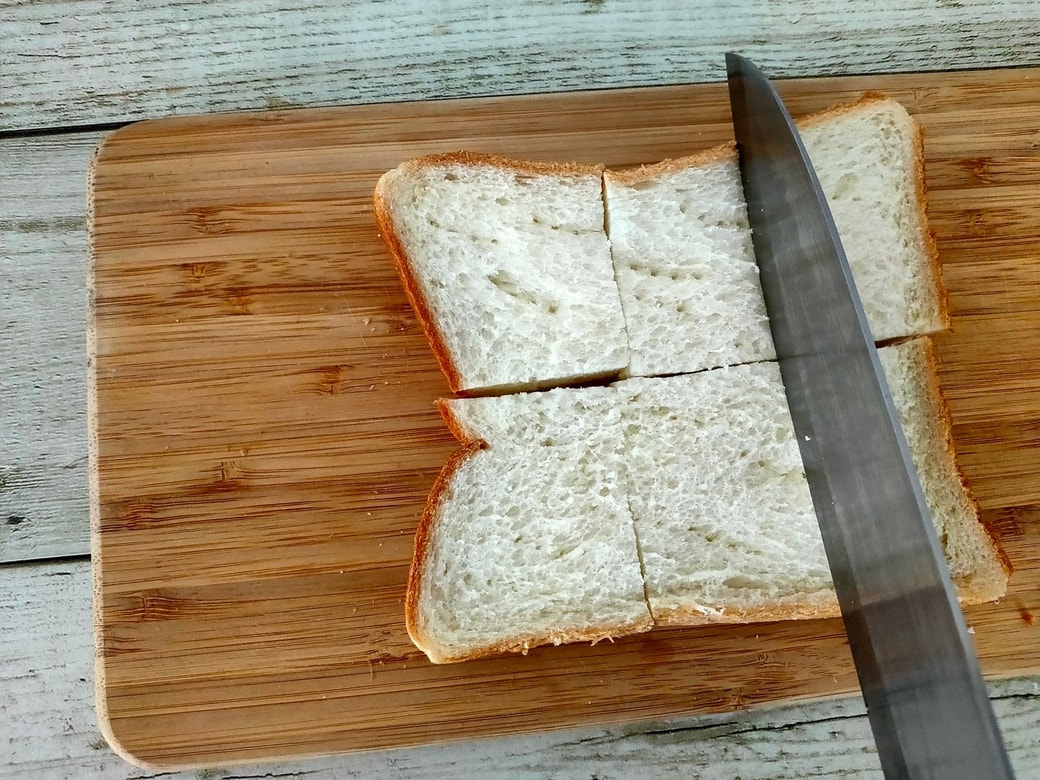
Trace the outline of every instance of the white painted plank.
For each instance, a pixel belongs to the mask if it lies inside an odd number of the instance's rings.
[[[879,777],[879,770],[862,704],[854,698],[657,724],[641,724],[325,758],[173,775],[179,778],[230,778],[284,776],[344,778],[380,776],[391,769],[395,778],[491,777],[616,778],[672,777],[741,778]],[[0,733],[0,776],[35,778],[139,778],[155,776],[124,763],[107,748],[96,726],[93,705],[89,562],[70,562],[0,567]],[[1040,676],[992,684],[995,705],[1019,778],[1040,778]]]
[[[86,553],[89,549],[86,444],[86,346],[85,342],[87,250],[85,208],[87,167],[100,134],[88,133],[0,140],[0,368],[0,562]]]
[[[936,70],[1040,64],[1040,4],[1034,0],[937,2],[928,0],[876,3],[823,3],[812,0],[735,4],[705,0],[648,4],[642,0],[521,0],[494,4],[483,0],[338,3],[334,0],[115,3],[92,0],[30,3],[0,0],[0,130],[61,127],[179,114],[277,107],[350,104],[457,96],[528,93],[602,87],[722,80],[722,53],[727,49],[743,50],[776,76]]]

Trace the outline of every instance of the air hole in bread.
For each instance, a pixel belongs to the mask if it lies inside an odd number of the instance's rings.
[[[757,578],[739,575],[729,577],[722,583],[726,588],[738,589],[766,590],[769,584]]]
[[[650,179],[633,183],[629,185],[631,189],[638,191],[643,191],[655,189],[661,184],[657,179]]]

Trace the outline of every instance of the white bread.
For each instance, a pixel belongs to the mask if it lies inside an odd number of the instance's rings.
[[[819,179],[840,236],[875,340],[881,341],[940,332],[949,326],[945,295],[942,290],[936,245],[927,225],[922,130],[899,102],[870,94],[862,100],[808,117],[799,123],[799,132]]]
[[[415,644],[435,662],[447,662],[527,649],[538,644],[598,640],[649,629],[651,621],[645,600],[632,521],[622,483],[623,440],[615,389],[605,386],[442,402],[442,413],[464,446],[441,474],[419,526],[406,607],[407,628]]]
[[[778,368],[776,363],[761,363],[667,378],[636,378],[618,383],[627,445],[628,495],[638,538],[651,610],[658,625],[738,622],[837,615],[837,604]],[[917,339],[878,350],[929,508],[962,602],[975,603],[999,598],[1007,588],[1007,564],[979,519],[978,510],[954,460],[948,413],[937,384],[929,339]]]
[[[920,338],[879,349],[879,356],[922,487],[962,603],[977,603],[997,599],[1005,593],[1010,565],[979,519],[979,508],[957,464],[953,444],[949,411],[937,380],[933,347],[930,338]]]
[[[585,382],[618,374],[645,376],[685,373],[775,357],[759,283],[734,145],[726,145],[696,155],[630,171],[601,171],[600,167],[522,162],[459,152],[411,160],[382,176],[375,191],[375,214],[409,295],[454,392],[496,393]],[[919,127],[898,102],[870,95],[863,100],[800,120],[801,133],[829,203],[876,341],[935,333],[948,326],[935,246],[926,224],[922,141]]]
[[[777,364],[768,362],[663,378],[632,378],[611,386],[449,401],[441,404],[446,419],[465,446],[444,470],[420,524],[408,597],[408,629],[415,643],[437,663],[527,649],[539,643],[595,640],[648,629],[651,617],[641,607],[644,594],[655,625],[688,625],[837,616],[837,603]],[[936,382],[929,339],[918,339],[878,350],[959,595],[965,604],[999,598],[1007,587],[1007,564],[983,526],[952,454],[948,415]]]
[[[775,357],[748,227],[735,146],[729,144],[692,156],[634,170],[604,173],[604,193],[612,251],[632,353],[628,376],[649,376],[691,372]],[[872,96],[800,121],[800,131],[830,206],[876,342],[939,332],[949,323],[939,278],[936,249],[926,224],[922,142],[919,127],[898,102]]]
[[[602,174],[599,168],[525,163],[462,153],[413,160],[384,175],[375,193],[376,216],[410,298],[453,390],[463,394],[505,393],[630,375],[616,385],[440,402],[441,411],[463,446],[443,470],[420,521],[407,599],[407,626],[413,641],[437,663],[525,650],[538,644],[600,640],[663,625],[756,621],[837,615],[837,604],[776,364],[765,314],[733,145],[636,171]],[[876,340],[936,332],[948,323],[935,249],[926,225],[920,130],[895,102],[873,97],[802,121],[803,137],[831,205]],[[917,339],[879,350],[961,600],[969,602],[997,599],[1006,589],[1008,564],[983,526],[953,457],[948,415],[938,387],[929,340]]]
[[[626,322],[632,356],[627,375],[648,376],[689,372],[775,357],[746,211],[735,149],[732,145],[713,149],[703,154],[627,172],[604,172],[604,189],[612,256]]]
[[[629,363],[626,331],[605,233],[600,167],[523,163],[486,155],[459,153],[411,160],[382,176],[375,191],[375,213],[382,233],[394,257],[407,292],[454,392],[479,393],[514,391],[615,375]]]
[[[634,378],[617,383],[627,447],[628,497],[636,527],[650,607],[657,625],[688,625],[713,622],[745,622],[834,614],[837,607],[828,566],[777,363],[758,363],[665,378]]]

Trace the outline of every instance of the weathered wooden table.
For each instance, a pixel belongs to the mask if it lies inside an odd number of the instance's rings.
[[[92,658],[86,419],[86,173],[94,148],[108,130],[137,119],[232,110],[356,104],[430,98],[530,93],[721,80],[723,51],[742,50],[775,76],[956,70],[1040,64],[1040,3],[957,2],[810,3],[663,3],[651,8],[630,0],[496,3],[480,0],[448,4],[356,2],[115,4],[91,0],[24,2],[0,0],[0,777],[148,777],[110,752],[95,724]],[[440,776],[625,777],[665,776],[742,777],[877,776],[878,765],[861,701],[851,698],[719,716],[566,732],[186,774],[201,777],[292,776]],[[992,697],[1019,777],[1040,777],[1040,676],[991,683]]]

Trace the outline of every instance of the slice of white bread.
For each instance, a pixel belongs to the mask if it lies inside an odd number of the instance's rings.
[[[605,231],[600,167],[521,162],[485,155],[456,153],[411,160],[382,176],[375,191],[375,214],[382,234],[393,255],[406,290],[453,391],[467,393],[501,392],[564,384],[617,374],[629,361],[627,337]]]
[[[442,414],[464,446],[443,470],[420,521],[406,605],[407,629],[414,643],[438,664],[520,650],[541,644],[600,640],[649,629],[652,623],[645,599],[632,521],[621,479],[624,446],[616,391],[610,386],[441,402]]]
[[[627,450],[628,497],[635,523],[650,607],[657,625],[688,625],[712,622],[748,622],[836,614],[837,607],[828,566],[777,363],[757,363],[665,378],[634,378],[617,383]]]
[[[937,379],[934,349],[930,338],[919,338],[878,349],[879,356],[923,490],[955,583],[963,604],[995,600],[1005,593],[1011,565],[979,519],[979,508],[957,463],[953,444],[950,414]]]
[[[632,357],[626,373],[637,377],[696,371],[775,357],[747,217],[735,147],[729,144],[699,155],[626,172],[604,171],[604,189],[612,256],[627,326]]]
[[[946,298],[941,283],[936,244],[927,224],[922,130],[899,102],[874,94],[799,121],[799,133],[825,193],[876,342],[940,332],[949,326]]]
[[[632,353],[628,375],[649,376],[690,372],[774,357],[746,214],[735,147],[729,144],[700,154],[634,170],[604,173],[604,192],[612,252]],[[921,130],[898,102],[870,95],[861,101],[806,118],[798,124],[831,209],[876,341],[935,333],[947,327],[948,319],[939,277],[936,249],[926,222]]]
[[[660,624],[755,621],[838,614],[777,367],[755,362],[774,358],[750,240],[733,145],[633,172],[602,174],[599,168],[525,163],[462,153],[413,160],[384,175],[376,189],[375,214],[413,304],[453,390],[462,394],[504,393],[627,375],[658,375],[605,387],[442,402],[442,413],[464,446],[446,466],[421,517],[407,599],[407,627],[415,643],[437,662],[457,661],[553,643],[614,637]],[[802,121],[803,136],[835,215],[876,340],[936,332],[948,323],[932,241],[925,222],[921,135],[901,105],[874,96]],[[1007,564],[982,525],[952,456],[948,417],[938,388],[928,341],[915,341],[880,350],[911,449],[963,602],[993,600],[1006,589]],[[722,366],[721,370],[662,378]]]
[[[628,496],[636,527],[651,610],[658,625],[739,622],[837,615],[837,604],[777,364],[761,363],[667,378],[635,378],[618,383],[627,448]],[[918,339],[879,350],[896,408],[961,600],[968,603],[997,599],[1006,591],[1008,566],[978,518],[978,511],[953,458],[948,414],[936,382],[929,340]]]

